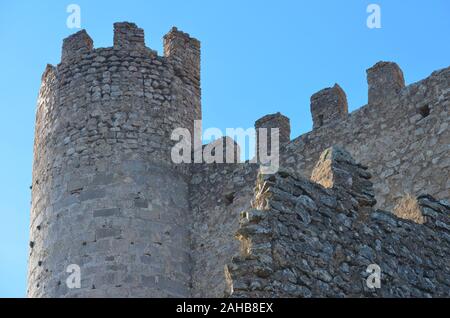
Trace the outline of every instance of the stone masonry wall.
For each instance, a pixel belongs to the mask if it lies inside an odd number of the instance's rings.
[[[368,71],[369,89],[369,104],[355,111],[343,118],[342,113],[333,121],[295,139],[280,152],[283,167],[291,167],[308,179],[321,152],[328,147],[335,145],[345,147],[355,159],[368,166],[374,176],[373,180],[378,206],[384,209],[392,209],[398,199],[409,193],[415,195],[422,193],[428,193],[440,199],[450,199],[450,180],[449,176],[450,162],[450,131],[449,127],[450,117],[450,68],[434,72],[430,77],[405,87],[398,83],[404,79],[400,71],[389,63],[380,63]],[[314,99],[314,105],[321,103]],[[326,102],[329,96],[323,96]],[[389,78],[395,78],[390,83]]]
[[[224,266],[228,263],[232,256],[237,254],[239,250],[239,244],[233,235],[239,227],[239,214],[250,207],[250,201],[253,195],[253,189],[258,169],[257,165],[245,164],[199,164],[194,167],[191,181],[190,196],[193,217],[192,230],[192,251],[193,269],[192,284],[193,290],[191,294],[195,297],[222,297],[226,290],[224,271]]]
[[[313,116],[315,111],[319,111],[320,115],[327,111],[340,114],[337,116],[330,116],[311,132],[301,136],[286,144],[290,134],[289,119],[280,114],[269,115],[275,119],[266,126],[280,128],[281,152],[281,167],[305,176],[309,178],[320,153],[324,148],[335,144],[347,147],[352,154],[368,166],[373,175],[375,197],[378,202],[377,207],[392,209],[398,199],[409,193],[417,195],[424,193],[432,193],[441,199],[449,198],[448,183],[448,151],[450,135],[448,130],[449,78],[449,69],[436,72],[429,78],[405,88],[400,87],[404,75],[398,75],[398,68],[387,62],[388,68],[396,70],[392,90],[388,85],[389,81],[384,74],[369,74],[371,83],[370,104],[348,115],[345,94],[339,86],[314,95]],[[193,273],[194,296],[221,296],[226,282],[222,271],[223,267],[238,250],[234,235],[239,225],[235,218],[244,208],[249,206],[253,195],[251,189],[256,181],[257,166],[247,163],[244,168],[239,165],[199,165],[195,170],[190,197],[194,216],[193,241],[194,268]],[[237,199],[229,207],[225,202],[225,196],[232,192]],[[422,114],[425,105],[430,110],[429,114]],[[248,184],[240,185],[237,181],[248,180]],[[387,90],[384,96],[380,93],[383,88]],[[258,120],[255,125],[257,129],[261,126]],[[338,111],[331,108],[338,107]]]
[[[33,297],[122,297],[189,296],[192,265],[190,256],[189,199],[188,194],[190,168],[185,166],[171,164],[170,153],[173,142],[169,139],[174,128],[183,127],[193,130],[193,119],[201,119],[199,76],[189,76],[195,66],[199,67],[199,51],[192,51],[193,57],[186,53],[181,59],[177,54],[177,39],[182,38],[184,46],[191,41],[199,49],[198,41],[176,30],[170,32],[165,44],[174,48],[163,57],[145,46],[143,31],[131,23],[115,23],[114,47],[94,49],[93,42],[83,30],[64,40],[61,63],[56,67],[48,66],[44,74],[37,107],[34,154],[28,283],[28,296]],[[66,268],[70,263],[81,267],[81,289],[66,288]],[[187,61],[188,75],[177,75]]]
[[[314,130],[290,141],[290,119],[278,113],[265,116],[255,123],[255,128],[279,128],[281,172],[270,176],[258,175],[258,164],[246,163],[220,164],[173,164],[170,155],[175,141],[170,139],[174,128],[185,128],[194,133],[194,120],[201,120],[200,42],[175,28],[164,36],[164,55],[160,56],[145,45],[144,31],[131,22],[114,23],[114,45],[107,48],[97,48],[85,30],[78,32],[64,39],[61,62],[56,67],[48,65],[43,74],[36,112],[28,277],[28,297],[169,297],[340,296],[449,296],[450,271],[447,262],[449,251],[449,205],[441,199],[450,199],[450,135],[449,130],[450,68],[434,72],[430,77],[405,87],[403,73],[395,63],[380,62],[367,71],[369,101],[367,105],[349,114],[345,92],[337,85],[314,94],[310,100]],[[389,210],[407,193],[416,195],[425,224],[417,224],[378,209]],[[381,266],[383,288],[372,291],[365,287],[366,267],[373,262]],[[81,270],[81,289],[68,289],[65,283],[69,264],[78,264]],[[335,148],[323,150],[334,145],[345,147],[349,153]]]
[[[265,126],[279,128],[281,145],[281,167],[309,178],[320,154],[325,148],[336,144],[348,148],[350,153],[367,166],[373,175],[375,197],[378,202],[377,207],[392,209],[397,200],[409,193],[415,194],[430,193],[441,199],[449,199],[449,162],[447,153],[449,149],[450,137],[448,128],[449,82],[450,68],[433,73],[431,77],[407,87],[402,86],[403,77],[395,63],[379,63],[369,72],[370,92],[370,104],[348,115],[346,98],[342,89],[337,85],[312,96],[312,105],[313,119],[318,120],[319,116],[324,115],[319,126],[312,131],[289,142],[290,129],[288,118],[278,113],[266,116],[255,122],[255,129],[261,128],[260,121],[267,122],[266,118],[273,119]],[[193,248],[196,253],[193,278],[194,294],[200,296],[220,296],[226,283],[221,269],[238,251],[234,237],[239,225],[235,218],[244,207],[249,206],[253,195],[251,189],[256,181],[257,166],[246,162],[245,167],[222,165],[213,168],[208,165],[200,165],[194,174],[202,175],[191,180],[199,185],[192,187],[190,196],[195,222],[193,233],[200,241],[194,243]],[[220,202],[226,194],[234,192],[240,203],[228,206]],[[236,180],[250,180],[243,188]],[[383,72],[394,72],[392,82]],[[208,272],[214,275],[204,275],[204,268],[208,268]],[[422,112],[427,106],[430,111],[427,115]],[[386,89],[386,95],[382,94],[382,89]]]
[[[367,168],[355,162],[348,153],[336,148],[330,148],[323,153],[313,173],[316,184],[291,172],[281,171],[277,174],[268,176],[259,175],[252,208],[242,213],[241,224],[236,236],[241,244],[241,255],[233,259],[226,269],[229,293],[234,297],[429,297],[450,297],[450,268],[448,262],[450,243],[450,205],[444,201],[438,201],[429,196],[419,196],[419,204],[426,221],[423,225],[397,218],[392,213],[373,209],[374,204],[372,186]],[[381,289],[369,289],[365,283],[369,274],[365,271],[370,264],[377,264],[381,269]]]

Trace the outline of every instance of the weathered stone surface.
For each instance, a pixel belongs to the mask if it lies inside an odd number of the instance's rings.
[[[265,136],[266,153],[269,154],[276,152],[279,152],[280,148],[279,147],[286,144],[290,142],[290,135],[291,131],[289,118],[285,116],[280,113],[273,114],[267,115],[259,119],[255,122],[256,140],[256,150],[255,152],[258,157],[258,161],[261,161],[260,154],[260,137],[264,138]],[[279,143],[278,147],[271,144],[271,136],[274,132],[273,129],[278,129],[278,133]]]
[[[311,102],[314,130],[291,141],[289,118],[278,113],[265,116],[255,123],[255,128],[280,128],[280,170],[276,175],[258,175],[259,165],[250,163],[174,164],[169,156],[174,142],[170,137],[175,128],[187,128],[193,136],[193,121],[201,118],[200,65],[200,42],[174,27],[164,38],[164,57],[145,47],[143,30],[130,22],[114,24],[114,47],[94,49],[92,39],[83,30],[64,40],[61,63],[55,67],[48,64],[44,72],[37,106],[34,150],[28,292],[29,297],[218,297],[225,295],[261,297],[274,296],[302,297],[323,296],[347,297],[376,296],[399,297],[448,296],[449,287],[448,246],[450,242],[449,223],[449,144],[450,68],[434,72],[430,77],[405,87],[402,71],[395,63],[381,62],[368,70],[369,104],[349,114],[345,94],[338,85],[313,95]],[[416,197],[423,224],[399,218],[389,212],[407,192]],[[373,291],[364,286],[367,264],[378,263],[385,278],[382,289]],[[65,284],[68,264],[79,264],[82,275],[82,289],[68,289]],[[201,147],[215,152],[218,144],[235,144],[231,139],[224,138]],[[239,147],[233,147],[234,157],[239,158]]]
[[[324,125],[337,121],[344,119],[348,116],[348,107],[346,95],[342,89],[337,83],[333,87],[324,89],[318,92],[311,96],[311,111],[313,122],[313,128],[316,129]]]
[[[170,57],[157,56],[155,52],[145,47],[143,30],[129,22],[114,24],[114,47],[93,49],[93,43],[85,31],[81,31],[64,40],[61,64],[47,67],[43,77],[37,107],[32,196],[31,239],[33,247],[30,251],[28,277],[28,296],[33,297],[66,297],[91,296],[94,284],[96,297],[123,297],[190,296],[191,262],[189,191],[189,167],[171,164],[170,156],[172,131],[181,126],[193,132],[193,119],[201,119],[200,106],[200,70],[193,71],[199,64],[199,42],[185,34],[181,43],[177,32],[166,38],[165,45],[170,48]],[[66,269],[69,264],[77,264],[81,267],[82,289],[69,289],[64,285],[67,277]],[[191,42],[198,50],[187,52],[183,50]],[[153,285],[140,277],[153,277],[158,281]],[[182,75],[177,71],[183,67],[186,72]],[[175,59],[182,52],[184,60]]]
[[[367,70],[367,80],[369,88],[369,104],[385,103],[387,97],[392,97],[398,94],[405,86],[404,76],[402,71],[396,63],[390,62],[378,62],[372,67]]]
[[[359,196],[367,191],[367,178],[359,176],[365,183],[358,182],[360,166],[343,149],[334,148],[325,150],[315,169],[315,176],[325,175],[328,190],[322,186],[305,201],[305,195],[298,196],[294,193],[300,177],[295,175],[277,174],[273,177],[259,177],[257,188],[265,188],[266,182],[271,184],[266,193],[255,193],[254,202],[259,202],[261,196],[272,202],[278,190],[300,202],[312,201],[317,208],[317,212],[309,214],[309,222],[304,221],[305,210],[293,207],[291,213],[282,213],[274,208],[250,210],[243,214],[237,237],[241,244],[241,254],[235,257],[227,267],[228,293],[235,297],[412,297],[448,297],[450,288],[450,270],[448,263],[450,244],[447,238],[450,222],[450,208],[429,196],[419,197],[420,207],[434,210],[434,217],[421,224],[399,218],[390,212],[376,211],[359,200]],[[365,271],[371,263],[381,267],[381,289],[369,289],[365,282],[369,274]],[[320,201],[321,193],[330,191],[337,201],[337,206],[344,206],[346,202],[354,200],[359,202],[354,209],[331,208]],[[353,178],[350,192],[346,188],[349,182],[339,183],[340,174],[344,173]],[[266,244],[265,250],[244,247]],[[259,216],[249,220],[248,213]],[[287,193],[286,182],[293,186]],[[261,281],[259,272],[267,273]],[[328,180],[339,181],[330,184]],[[325,178],[318,178],[321,183]]]
[[[281,166],[291,168],[305,177],[309,178],[320,155],[326,148],[336,145],[344,147],[358,162],[369,168],[366,172],[371,173],[377,208],[392,210],[399,200],[409,193],[416,196],[426,192],[438,199],[450,200],[450,189],[449,174],[450,164],[448,153],[450,149],[450,129],[448,129],[450,118],[450,67],[432,73],[428,78],[405,87],[400,68],[394,63],[380,62],[368,71],[369,91],[369,104],[354,111],[347,116],[316,128],[310,132],[296,138],[280,150]]]

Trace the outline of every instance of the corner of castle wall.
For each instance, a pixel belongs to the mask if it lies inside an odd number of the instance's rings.
[[[163,37],[164,55],[166,58],[172,61],[176,69],[182,77],[186,77],[190,78],[199,85],[200,77],[200,62],[201,48],[200,41],[190,36],[190,35],[179,30],[175,26]]]
[[[55,76],[56,72],[56,67],[51,64],[47,64],[45,69],[41,77],[41,81],[43,82],[47,80],[49,78]]]
[[[182,55],[182,50],[192,50],[192,52],[184,52],[187,53],[195,53],[200,50],[200,41],[195,38],[190,36],[190,34],[181,31],[176,27],[172,27],[170,31],[163,37],[164,43],[164,55],[167,57],[179,55],[178,56]]]

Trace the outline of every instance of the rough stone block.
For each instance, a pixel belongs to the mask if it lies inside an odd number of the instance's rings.
[[[311,96],[311,112],[313,120],[313,129],[316,129],[320,127],[336,121],[344,120],[348,115],[348,107],[346,95],[342,88],[336,83],[332,88],[326,88],[318,92]]]
[[[73,58],[81,55],[87,53],[93,49],[93,41],[84,29],[74,34],[64,39],[63,44],[61,61],[64,62],[68,61]]]
[[[390,62],[379,62],[367,70],[367,80],[369,88],[368,99],[368,104],[375,104],[386,103],[391,98],[396,96],[405,86],[405,82],[402,70],[400,68],[396,63]]]

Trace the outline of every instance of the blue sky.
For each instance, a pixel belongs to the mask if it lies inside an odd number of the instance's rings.
[[[246,1],[242,0],[116,1],[38,1],[0,0],[0,150],[0,225],[0,297],[24,297],[26,290],[26,265],[28,249],[28,233],[35,106],[42,73],[47,63],[58,64],[60,57],[62,39],[77,30],[66,27],[66,7],[73,2],[81,7],[81,23],[93,39],[95,47],[112,46],[112,23],[119,21],[130,21],[136,23],[145,30],[147,46],[162,52],[162,36],[174,25],[202,41],[203,126],[224,129],[228,127],[252,127],[255,120],[266,114],[279,111],[291,118],[292,138],[310,130],[312,125],[309,109],[309,97],[315,92],[336,82],[347,92],[350,112],[367,103],[367,88],[365,70],[380,60],[396,61],[403,70],[408,84],[426,77],[433,71],[450,65],[450,0],[415,1],[309,0]],[[366,8],[371,2],[381,6],[381,29],[368,29]]]

